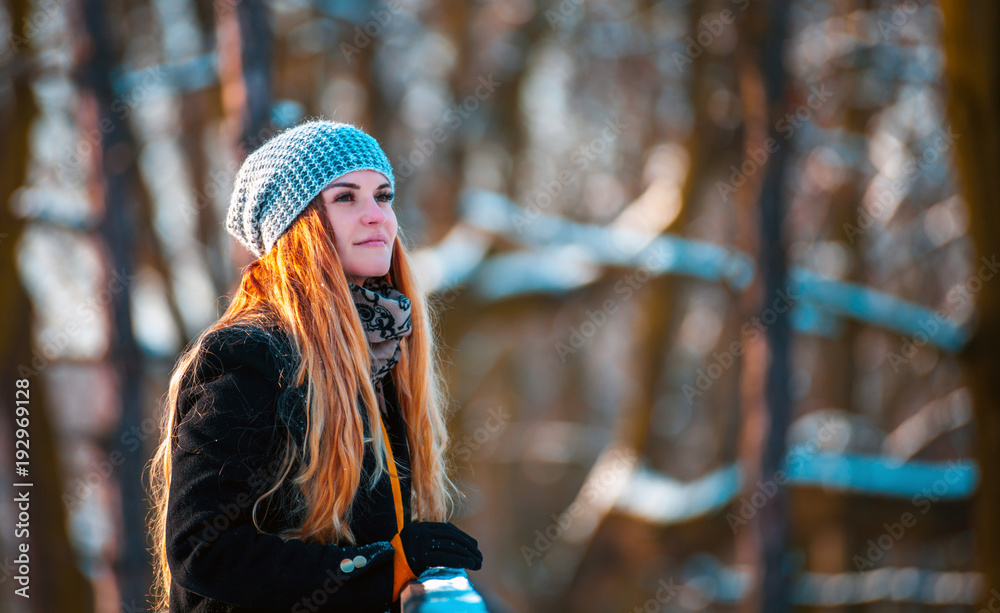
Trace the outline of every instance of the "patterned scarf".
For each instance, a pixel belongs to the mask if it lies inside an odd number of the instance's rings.
[[[410,317],[411,301],[382,278],[372,277],[364,281],[364,286],[349,283],[353,299],[365,331],[371,353],[371,379],[375,385],[385,376],[398,361],[401,353],[400,340],[411,333],[411,321]]]

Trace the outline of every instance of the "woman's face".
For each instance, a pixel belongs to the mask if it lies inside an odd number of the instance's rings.
[[[393,194],[388,180],[381,173],[371,170],[358,170],[343,175],[324,188],[320,195],[329,220],[333,228],[336,247],[348,280],[361,286],[367,277],[385,276],[390,267],[392,250],[397,231],[397,222],[392,206]]]

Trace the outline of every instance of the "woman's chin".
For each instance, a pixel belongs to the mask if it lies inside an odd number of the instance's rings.
[[[388,262],[373,265],[354,267],[347,274],[350,276],[365,278],[374,277],[383,277],[388,273],[390,266]]]

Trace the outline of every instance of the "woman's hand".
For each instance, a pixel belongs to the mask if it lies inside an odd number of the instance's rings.
[[[414,574],[418,576],[427,568],[438,566],[476,570],[481,568],[483,558],[476,540],[449,522],[415,522],[406,526],[400,533],[400,539],[407,562]]]

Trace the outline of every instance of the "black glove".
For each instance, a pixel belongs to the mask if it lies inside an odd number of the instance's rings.
[[[399,534],[404,553],[411,570],[418,576],[428,568],[438,566],[476,570],[481,568],[483,558],[476,540],[449,522],[415,522],[407,525]]]

